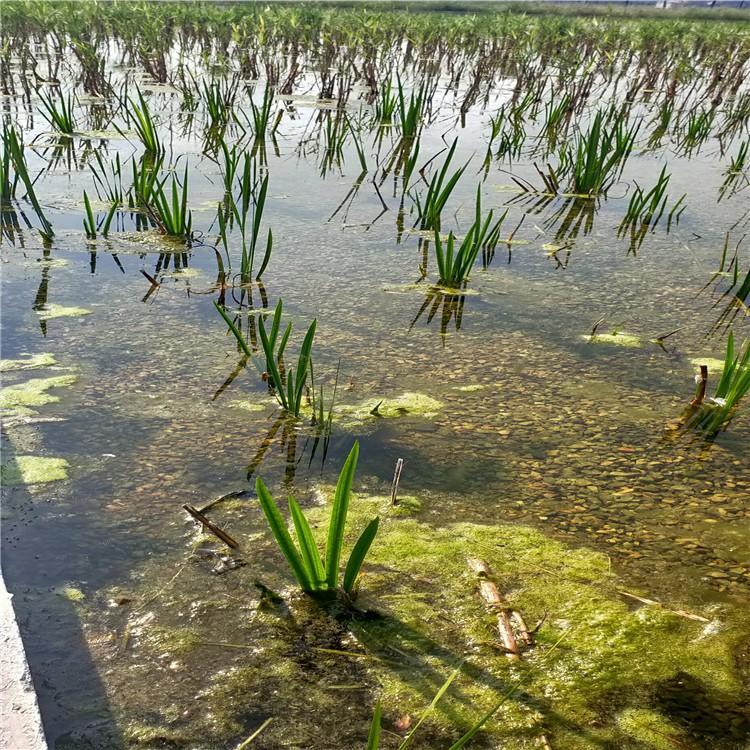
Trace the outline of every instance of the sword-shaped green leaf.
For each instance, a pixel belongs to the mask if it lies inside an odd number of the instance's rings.
[[[343,588],[345,592],[350,593],[353,589],[355,583],[362,565],[367,554],[377,533],[379,524],[379,518],[375,517],[364,530],[358,539],[353,549],[346,567],[343,582]]]
[[[286,524],[270,494],[260,478],[256,479],[256,492],[262,509],[274,537],[278,544],[298,582],[304,591],[313,591],[313,586],[302,559],[288,531]]]

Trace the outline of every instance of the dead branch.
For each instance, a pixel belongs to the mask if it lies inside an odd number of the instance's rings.
[[[501,645],[507,657],[511,660],[516,661],[520,659],[520,649],[514,633],[511,621],[512,609],[508,607],[497,586],[489,577],[492,573],[489,567],[484,561],[470,557],[467,561],[470,569],[479,577],[479,592],[486,603],[497,614],[497,624]]]

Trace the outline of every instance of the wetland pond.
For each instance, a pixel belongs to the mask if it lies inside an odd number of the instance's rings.
[[[485,717],[470,746],[510,748],[749,748],[750,630],[750,396],[733,408],[717,390],[730,335],[738,355],[747,339],[750,290],[750,31],[747,22],[491,12],[472,15],[273,6],[3,3],[2,408],[3,572],[12,594],[51,748],[365,748],[376,704],[382,711],[381,747],[448,748]],[[320,601],[300,592],[259,505],[254,485],[260,476],[285,515],[287,494],[297,498],[322,549],[337,477],[355,440],[360,452],[349,509],[345,555],[371,517],[381,518],[352,600]],[[293,324],[283,378],[290,378],[307,327],[315,320],[312,373],[303,371],[298,418],[283,408],[261,342],[282,299],[281,325]],[[513,612],[520,654],[508,654],[498,632],[498,617]],[[182,508],[196,507],[240,545],[229,548]],[[724,415],[718,429],[703,429],[688,417],[700,408]],[[709,372],[704,405],[695,386],[700,364]],[[467,269],[450,269],[451,233]],[[396,460],[403,460],[396,505],[390,499]],[[485,602],[487,580],[496,584],[501,604]],[[478,580],[470,559],[487,566]]]

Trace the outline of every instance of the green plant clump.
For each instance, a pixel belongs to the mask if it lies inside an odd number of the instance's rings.
[[[314,596],[330,596],[341,590],[348,596],[353,595],[360,569],[376,535],[379,523],[378,516],[370,521],[355,544],[345,569],[343,579],[339,586],[339,566],[342,550],[352,486],[360,448],[356,441],[340,473],[336,488],[329,525],[324,559],[319,554],[310,525],[296,500],[290,495],[288,503],[299,546],[298,550],[274,501],[261,479],[256,479],[256,490],[262,509],[277,543],[303,591]]]

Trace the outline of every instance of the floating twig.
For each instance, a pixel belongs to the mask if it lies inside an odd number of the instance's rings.
[[[260,733],[270,724],[274,717],[270,717],[264,721],[256,731],[252,733],[249,737],[237,746],[235,750],[245,750]]]
[[[150,282],[153,287],[160,287],[160,282],[158,282],[155,278],[145,271],[146,270],[141,269],[140,271],[143,276]]]

